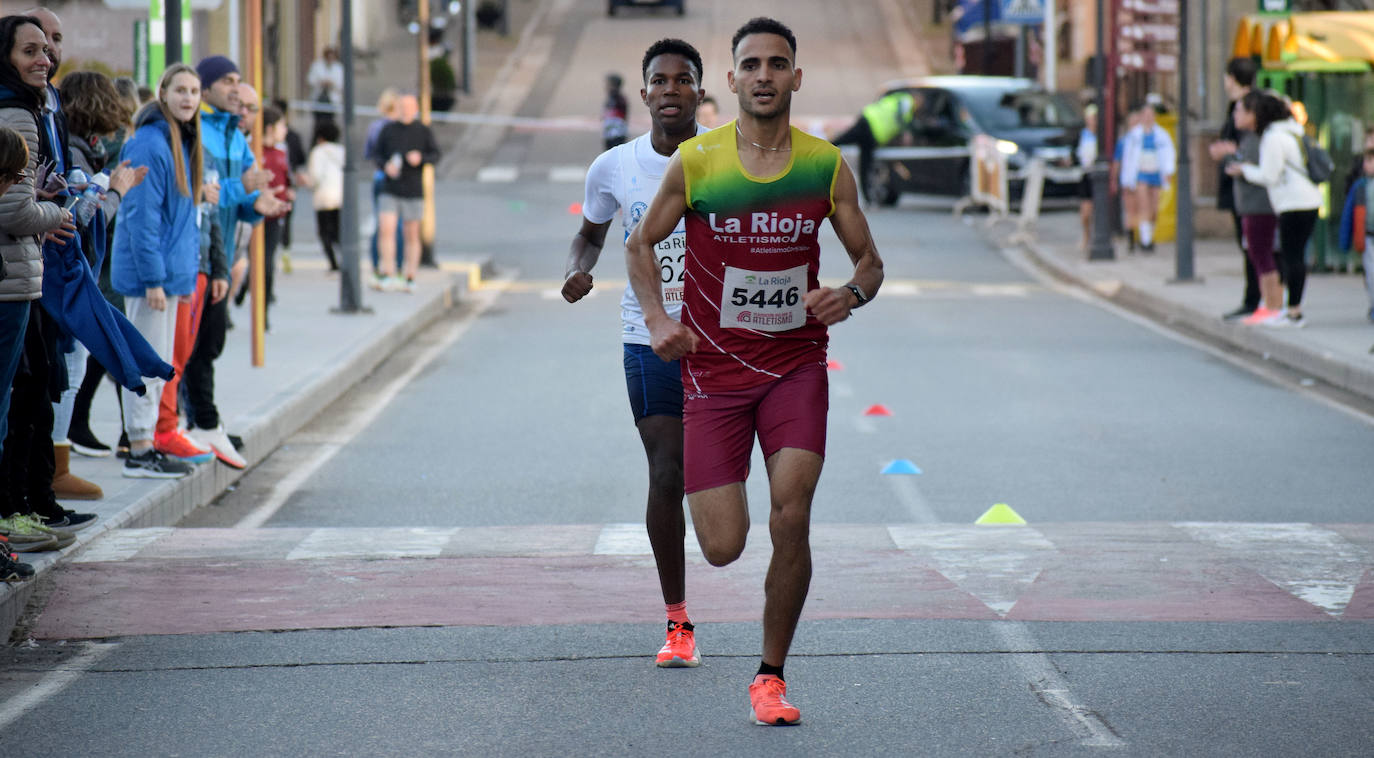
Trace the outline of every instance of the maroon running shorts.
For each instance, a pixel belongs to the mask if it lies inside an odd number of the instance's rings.
[[[744,390],[711,393],[705,398],[688,397],[684,404],[684,463],[685,491],[689,494],[745,480],[756,432],[765,458],[786,447],[808,450],[824,457],[828,406],[828,378],[824,363],[806,363],[776,380]]]

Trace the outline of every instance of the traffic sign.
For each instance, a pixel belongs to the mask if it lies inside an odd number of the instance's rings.
[[[1121,29],[1121,38],[1123,39],[1153,42],[1177,42],[1179,35],[1178,27],[1172,24],[1156,23],[1138,23],[1123,25]]]
[[[1128,11],[1144,14],[1177,15],[1179,11],[1179,0],[1122,0],[1122,9]]]
[[[1044,23],[1045,0],[1001,0],[1001,20],[1005,23],[1028,25],[1039,25]]]
[[[1149,51],[1122,51],[1119,56],[1119,65],[1123,68],[1130,70],[1157,72],[1172,72],[1178,70],[1178,56],[1172,53]]]

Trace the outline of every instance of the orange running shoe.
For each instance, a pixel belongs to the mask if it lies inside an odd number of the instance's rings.
[[[775,675],[759,674],[754,679],[749,688],[751,704],[751,717],[755,724],[768,726],[781,725],[791,725],[801,723],[800,711],[786,699],[786,682]]]
[[[694,627],[690,622],[678,623],[669,620],[667,625],[666,642],[657,654],[656,663],[657,667],[697,667],[700,663],[700,656],[696,647],[694,635]]]

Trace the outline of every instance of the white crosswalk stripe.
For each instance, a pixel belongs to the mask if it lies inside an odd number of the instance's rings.
[[[1371,562],[1370,554],[1329,530],[1305,523],[1216,523],[1186,522],[1175,524],[1198,541],[1210,544],[1237,555],[1265,578],[1301,599],[1334,615],[1339,615],[1350,601],[1358,584]]]
[[[508,183],[516,181],[519,175],[518,168],[514,166],[502,165],[486,166],[479,170],[476,177],[478,182],[501,183]]]

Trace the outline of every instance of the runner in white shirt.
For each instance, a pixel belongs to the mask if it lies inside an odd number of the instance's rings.
[[[626,239],[646,210],[657,191],[667,163],[679,144],[703,131],[695,121],[696,107],[705,93],[701,88],[702,59],[694,46],[677,39],[663,39],[651,46],[643,56],[641,98],[650,111],[651,132],[600,154],[587,173],[582,225],[571,246],[561,295],[573,304],[593,290],[592,269],[598,260],[609,227],[617,211],[621,211]],[[666,642],[655,657],[659,667],[696,667],[700,659],[685,605],[685,588],[682,387],[679,362],[664,362],[649,348],[649,335],[638,299],[628,285],[621,300],[626,378],[633,416],[648,458],[649,476],[646,523],[656,562],[668,620]],[[677,318],[681,307],[685,253],[685,226],[681,224],[658,248],[665,305],[670,316]]]

